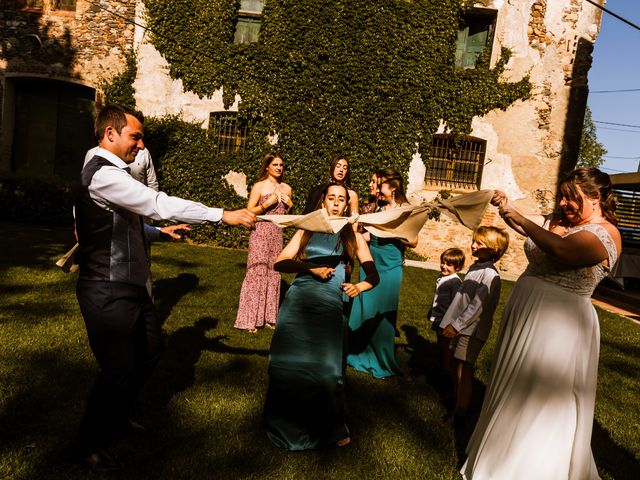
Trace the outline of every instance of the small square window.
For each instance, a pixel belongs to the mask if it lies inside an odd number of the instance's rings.
[[[429,185],[453,188],[478,189],[481,184],[486,148],[486,141],[475,137],[465,137],[457,139],[451,135],[435,134],[433,138],[432,145],[429,154],[425,160],[426,168],[425,183]]]
[[[259,33],[262,21],[262,13],[264,5],[264,0],[241,0],[239,9],[234,38],[234,43],[241,44],[256,43],[259,38]]]
[[[616,216],[618,220],[617,226],[621,234],[622,244],[622,248],[632,248],[636,249],[640,248],[640,192],[620,188],[614,188],[616,203]]]
[[[213,112],[210,114],[209,131],[217,139],[217,153],[238,153],[242,154],[246,151],[249,129],[249,122],[240,122],[235,112]]]
[[[461,18],[458,33],[456,45],[455,64],[457,68],[463,69],[476,67],[479,57],[486,48],[492,48],[496,17],[496,12],[492,10],[473,10]]]

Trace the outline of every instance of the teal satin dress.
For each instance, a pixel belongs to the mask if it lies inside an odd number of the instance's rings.
[[[344,350],[346,326],[346,318],[344,314],[344,295],[341,285],[345,280],[345,269],[342,246],[338,245],[339,235],[316,233],[311,238],[306,249],[306,261],[334,267],[336,271],[331,279],[324,281],[307,272],[298,274],[290,286],[279,312],[271,344],[269,360],[269,383],[265,405],[264,418],[268,437],[277,446],[291,450],[313,449],[323,444],[333,443],[349,435],[344,420]]]
[[[396,239],[385,239],[371,235],[370,250],[380,277],[380,283],[373,289],[362,293],[354,300],[349,319],[349,354],[346,363],[359,371],[367,373],[379,378],[402,374],[395,355],[395,339],[398,304],[402,279],[402,271],[404,244]],[[364,279],[364,272],[360,270],[360,279]]]

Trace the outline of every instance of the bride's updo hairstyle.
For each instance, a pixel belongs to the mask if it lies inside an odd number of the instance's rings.
[[[617,224],[617,219],[615,214],[616,206],[615,200],[612,189],[612,184],[609,175],[596,168],[577,168],[569,173],[561,180],[560,189],[562,196],[577,203],[582,211],[583,205],[583,200],[579,193],[578,188],[583,192],[586,197],[599,200],[601,211],[606,220],[615,225]]]

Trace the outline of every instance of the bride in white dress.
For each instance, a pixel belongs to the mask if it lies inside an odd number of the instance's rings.
[[[505,194],[497,190],[492,202],[500,207],[500,214],[511,227],[527,237],[524,248],[530,264],[516,284],[506,306],[495,349],[492,369],[480,417],[467,447],[467,460],[460,471],[466,480],[586,480],[599,478],[590,446],[594,411],[599,351],[599,324],[590,297],[597,284],[606,276],[618,257],[621,247],[620,235],[615,225],[615,206],[609,176],[593,168],[573,170],[561,183],[560,212],[547,217],[522,215],[508,203]]]

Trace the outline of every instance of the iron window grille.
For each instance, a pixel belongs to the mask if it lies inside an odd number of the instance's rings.
[[[450,135],[442,134],[433,135],[432,147],[426,160],[426,168],[425,183],[429,185],[453,188],[474,189],[480,189],[486,149],[486,140],[474,137],[468,137],[456,138]]]
[[[217,153],[235,153],[244,154],[246,151],[251,122],[247,121],[240,121],[236,112],[213,112],[210,114],[209,129],[209,134],[213,136],[217,141]]]

